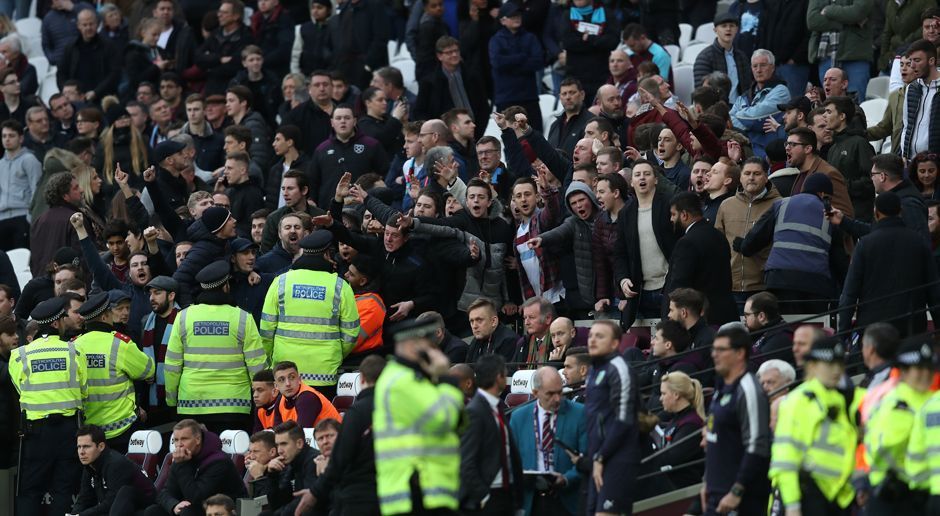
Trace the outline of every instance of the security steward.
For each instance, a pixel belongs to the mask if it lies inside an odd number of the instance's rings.
[[[229,287],[230,265],[227,261],[216,261],[202,269],[195,277],[203,291],[196,297],[196,303],[181,311],[176,318],[168,342],[165,362],[166,396],[168,405],[177,407],[178,414],[192,417],[216,433],[229,429],[248,429],[250,422],[251,394],[251,381],[254,374],[266,367],[267,359],[253,319],[249,313],[232,305]]]
[[[855,462],[856,427],[849,418],[845,397],[837,388],[844,373],[845,348],[838,338],[826,337],[815,341],[806,356],[805,381],[785,398],[779,407],[777,425],[771,452],[770,478],[779,490],[788,516],[803,514],[810,516],[844,516],[855,498],[855,491],[850,482]]]
[[[905,466],[909,439],[915,423],[915,415],[932,395],[930,389],[933,378],[933,353],[930,341],[917,339],[904,343],[895,359],[895,364],[900,370],[899,384],[884,397],[871,416],[865,430],[864,442],[867,462],[870,466],[868,478],[872,490],[864,510],[867,516],[911,514],[923,514],[926,498],[913,494],[909,487],[909,480]]]
[[[427,322],[407,321],[394,328],[395,356],[386,366],[376,383],[373,421],[377,492],[383,516],[402,514],[448,514],[458,510],[458,499],[460,460],[460,442],[458,430],[462,425],[463,397],[455,378],[449,376],[449,359],[433,344],[437,325]]]
[[[88,378],[88,397],[85,403],[85,423],[97,426],[106,433],[108,448],[122,454],[126,453],[133,425],[139,417],[133,381],[153,381],[155,369],[153,360],[141,351],[129,336],[113,330],[113,313],[109,308],[109,293],[104,292],[92,295],[78,310],[85,323],[85,333],[74,339],[73,344],[86,359]]]
[[[342,417],[331,401],[316,389],[307,385],[300,379],[296,364],[290,361],[285,361],[275,365],[274,370],[275,385],[280,395],[277,401],[277,422],[295,421],[302,428],[314,428],[316,424],[325,419],[333,419],[342,422]]]
[[[82,471],[75,450],[75,433],[81,423],[81,412],[87,392],[86,363],[80,351],[59,338],[65,327],[68,304],[64,298],[56,297],[38,304],[30,314],[31,319],[39,324],[35,339],[28,345],[12,350],[9,365],[10,378],[20,396],[20,406],[25,418],[22,428],[18,491],[16,497],[17,515],[30,516],[41,514],[67,514],[71,508],[73,495],[78,493]],[[48,510],[40,511],[41,500],[47,489],[52,497]]]
[[[359,316],[353,290],[343,278],[336,273],[336,264],[332,257],[333,237],[329,231],[317,230],[301,240],[302,255],[293,264],[290,270],[276,278],[267,292],[262,313],[260,330],[265,348],[274,363],[290,360],[296,362],[303,382],[314,387],[330,400],[335,396],[339,368],[356,343],[360,332]]]
[[[917,413],[913,422],[906,457],[906,470],[914,496],[929,495],[926,510],[918,513],[933,516],[940,515],[940,454],[935,451],[936,443],[940,442],[940,392],[935,392]],[[940,356],[934,355],[934,367],[937,368]]]

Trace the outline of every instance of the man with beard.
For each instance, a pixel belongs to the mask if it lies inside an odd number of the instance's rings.
[[[551,147],[563,150],[566,154],[571,155],[578,140],[582,137],[585,124],[593,115],[584,107],[585,93],[581,84],[576,78],[569,77],[560,82],[559,101],[564,110],[553,122],[548,133],[547,140]]]
[[[547,177],[550,172],[540,166],[537,182],[530,177],[523,177],[516,180],[512,189],[512,199],[522,218],[516,227],[514,245],[516,258],[521,270],[519,276],[523,297],[527,299],[536,296],[541,296],[556,304],[564,297],[565,289],[561,282],[558,259],[540,248],[530,249],[525,243],[558,226],[563,219],[558,190],[549,186]],[[543,205],[539,207],[539,197]]]
[[[143,324],[143,332],[140,344],[143,351],[154,361],[156,368],[154,382],[140,387],[143,392],[139,405],[145,408],[147,424],[158,425],[177,420],[175,410],[166,404],[164,366],[167,342],[180,307],[176,302],[177,293],[179,286],[177,282],[168,276],[157,276],[147,284],[151,311],[147,314]]]
[[[610,73],[608,80],[608,84],[614,86],[618,91],[621,101],[621,107],[626,105],[628,101],[637,91],[637,82],[638,74],[629,57],[625,51],[621,50],[613,50],[608,59],[608,69]],[[623,114],[622,107],[619,113]]]
[[[232,255],[231,259],[232,265],[231,292],[235,305],[251,314],[255,320],[256,324],[260,323],[261,311],[265,295],[271,283],[275,277],[275,273],[261,273],[259,281],[253,283],[250,277],[253,273],[256,261],[257,251],[257,246],[247,238],[235,238],[231,244]]]
[[[135,342],[141,339],[142,319],[151,309],[147,285],[153,277],[151,266],[160,272],[165,268],[165,262],[156,244],[157,230],[152,227],[146,229],[144,233],[147,244],[144,251],[132,253],[129,260],[130,267],[125,282],[119,281],[107,266],[99,255],[92,239],[90,239],[84,225],[84,216],[80,213],[76,213],[69,219],[80,240],[84,259],[92,274],[96,284],[104,290],[120,289],[130,295],[131,299],[130,317],[128,325],[129,334]]]
[[[187,230],[187,235],[194,244],[172,277],[181,285],[179,301],[181,305],[188,306],[192,298],[198,291],[198,283],[195,278],[196,274],[209,264],[217,260],[226,260],[230,254],[230,250],[227,245],[231,239],[236,237],[236,221],[228,209],[220,206],[214,206],[205,210],[202,217],[194,222]]]
[[[359,363],[367,352],[376,350],[382,346],[382,335],[384,322],[387,312],[384,302],[379,292],[379,287],[381,283],[381,266],[371,257],[361,254],[356,254],[350,261],[344,278],[350,285],[354,292],[361,330],[355,346],[344,364],[351,362]]]
[[[785,146],[787,160],[791,167],[798,168],[800,172],[793,184],[790,195],[800,194],[808,177],[818,173],[826,175],[830,180],[833,187],[832,206],[850,217],[854,215],[854,211],[843,175],[819,156],[818,133],[808,128],[797,128],[789,131]],[[821,116],[811,116],[811,118],[825,118]]]
[[[271,250],[258,258],[254,268],[261,273],[272,273],[279,274],[289,269],[300,248],[299,243],[309,232],[309,217],[302,213],[288,213],[281,216],[278,223],[279,230],[278,234],[279,240]]]
[[[184,151],[185,145],[170,139],[157,145],[153,152],[153,161],[156,165],[156,180],[148,183],[147,188],[151,193],[155,206],[161,203],[169,207],[169,210],[174,210],[178,207],[184,205],[190,194],[189,187],[181,173],[192,165],[192,161]],[[166,209],[160,211],[165,214]]]
[[[279,237],[279,223],[284,214],[295,213],[305,213],[312,217],[324,214],[324,210],[307,202],[310,193],[308,176],[301,169],[292,169],[283,174],[279,192],[284,201],[284,205],[271,213],[268,217],[262,235],[261,252],[266,253],[272,250],[276,244]]]
[[[617,87],[606,83],[597,90],[596,99],[597,104],[591,108],[591,111],[596,111],[596,114],[609,122],[614,130],[611,134],[609,144],[622,143],[626,141],[626,127],[628,122],[624,115],[624,109],[625,103],[621,94]],[[614,142],[615,135],[619,142]]]
[[[940,98],[937,94],[936,84],[940,76],[940,72],[937,68],[936,44],[926,40],[918,40],[911,44],[906,54],[910,59],[913,71],[916,78],[907,88],[904,104],[902,138],[902,156],[908,161],[921,152],[940,152],[940,130],[937,126],[937,108]]]

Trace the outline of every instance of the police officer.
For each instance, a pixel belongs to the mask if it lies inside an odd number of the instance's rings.
[[[88,376],[88,397],[85,404],[85,423],[98,426],[105,432],[108,447],[122,454],[126,453],[132,426],[138,419],[138,412],[133,381],[153,380],[155,369],[153,360],[141,351],[127,335],[113,330],[113,312],[110,308],[109,293],[102,292],[92,296],[77,309],[85,322],[85,333],[74,340],[75,348],[86,357]]]
[[[295,361],[304,383],[314,387],[330,400],[335,395],[339,367],[355,345],[360,331],[359,315],[354,294],[348,283],[335,272],[335,263],[331,256],[333,238],[329,231],[317,230],[299,242],[304,254],[293,263],[292,269],[274,279],[265,299],[260,329],[265,348],[274,362]]]
[[[427,322],[408,321],[395,328],[395,357],[386,366],[376,383],[373,422],[377,489],[382,515],[413,514],[444,514],[457,510],[458,504],[460,457],[458,430],[463,410],[463,396],[455,379],[449,376],[449,359],[433,344],[437,325]]]
[[[81,422],[80,415],[86,395],[86,362],[80,352],[60,339],[61,332],[66,329],[67,306],[65,298],[57,297],[41,302],[29,316],[40,325],[35,338],[29,345],[13,350],[9,364],[9,372],[13,383],[20,395],[20,406],[25,415],[19,471],[19,484],[16,499],[19,515],[30,516],[40,514],[40,502],[47,489],[53,497],[47,514],[67,514],[72,504],[72,496],[78,492],[81,475],[81,466],[75,453],[74,435]]]
[[[855,498],[855,491],[850,482],[855,461],[856,428],[848,416],[845,396],[837,389],[844,372],[845,349],[839,338],[825,337],[815,341],[806,356],[805,381],[787,396],[780,405],[771,456],[770,478],[779,490],[788,516],[803,514],[810,516],[844,515]]]
[[[195,303],[178,313],[169,338],[165,361],[166,394],[168,406],[177,406],[178,414],[192,417],[207,426],[209,430],[217,433],[229,429],[248,429],[251,401],[251,380],[253,375],[266,367],[267,360],[254,321],[249,313],[232,305],[229,287],[230,267],[228,261],[216,261],[202,269],[196,276],[202,290]]]
[[[933,377],[933,352],[929,341],[919,339],[905,342],[895,359],[895,364],[900,370],[899,384],[884,397],[871,416],[865,430],[864,442],[867,462],[871,468],[868,477],[871,488],[871,494],[866,505],[865,513],[869,516],[885,515],[918,514],[923,512],[923,499],[912,495],[909,488],[909,480],[905,466],[908,441],[914,424],[916,412],[927,402],[931,394],[930,389]]]
[[[920,513],[932,516],[940,515],[940,453],[936,452],[936,443],[940,442],[940,391],[933,394],[917,413],[913,422],[906,457],[906,473],[915,497],[929,493],[926,511]],[[938,357],[935,353],[934,360],[935,369],[938,364]]]

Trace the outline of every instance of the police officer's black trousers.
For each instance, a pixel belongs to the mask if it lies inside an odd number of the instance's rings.
[[[77,456],[75,435],[78,425],[78,417],[51,416],[41,420],[27,422],[19,473],[16,515],[31,516],[42,514],[57,515],[69,513],[73,502],[72,498],[79,490],[82,473],[82,468]],[[47,511],[40,512],[40,506],[43,496],[48,491],[51,496],[51,503]]]
[[[854,503],[849,505],[849,507],[844,509],[839,506],[837,502],[827,500],[815,483],[806,475],[801,475],[800,483],[801,493],[801,510],[803,514],[817,516],[849,516],[852,514],[851,510]]]

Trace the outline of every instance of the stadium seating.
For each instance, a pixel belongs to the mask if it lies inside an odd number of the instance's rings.
[[[870,78],[866,90],[866,100],[871,99],[887,99],[889,93],[890,77],[886,76],[878,76]],[[870,122],[869,125],[873,125]]]
[[[674,93],[678,97],[680,101],[691,106],[691,95],[694,88],[694,77],[692,64],[687,62],[673,67],[672,71],[675,87]]]
[[[337,395],[333,398],[332,403],[342,416],[354,402],[361,389],[359,374],[358,372],[351,372],[349,373],[343,373],[340,377],[337,387]]]
[[[10,260],[18,281],[21,291],[32,278],[32,275],[29,263],[31,253],[30,253],[29,249],[21,248],[8,251],[7,254]]]
[[[714,24],[710,22],[701,25],[696,28],[694,36],[694,41],[702,43],[710,44],[715,38],[714,29]]]
[[[700,52],[709,46],[709,43],[698,42],[694,42],[689,44],[683,52],[681,58],[680,63],[686,63],[684,64],[694,65],[696,58]]]
[[[515,372],[510,380],[510,393],[505,400],[507,407],[512,408],[527,402],[533,399],[531,382],[536,372],[533,368],[528,370],[520,370]]]
[[[163,442],[162,436],[159,432],[152,430],[140,430],[132,433],[128,447],[127,457],[138,465],[143,473],[149,478],[153,479],[157,477],[158,469],[160,462],[160,458],[159,454],[162,448]]]
[[[245,470],[245,455],[248,450],[250,441],[248,433],[242,430],[226,430],[221,433],[220,437],[222,444],[222,451],[229,455],[236,467],[240,475],[244,476]]]

